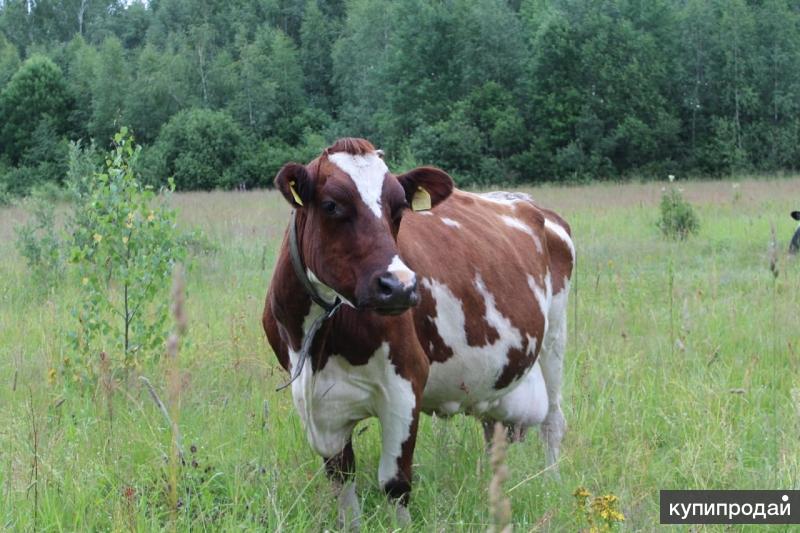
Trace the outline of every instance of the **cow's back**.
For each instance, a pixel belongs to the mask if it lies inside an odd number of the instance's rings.
[[[406,262],[416,272],[420,283],[421,303],[414,311],[417,335],[432,364],[424,401],[426,409],[447,413],[461,411],[481,412],[491,408],[491,402],[504,394],[532,367],[541,347],[553,294],[563,287],[571,272],[571,251],[555,232],[563,232],[568,238],[569,228],[557,215],[537,207],[526,198],[515,195],[487,197],[455,190],[450,198],[431,211],[405,215],[399,237],[400,250]]]

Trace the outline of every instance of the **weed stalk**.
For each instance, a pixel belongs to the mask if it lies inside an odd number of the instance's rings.
[[[674,270],[673,257],[671,253],[668,268],[668,279],[670,326],[670,350],[671,360],[674,360],[675,342],[675,334],[674,301]]]
[[[490,454],[490,461],[493,474],[489,487],[489,499],[491,512],[494,524],[489,528],[489,533],[508,533],[512,532],[511,519],[511,506],[510,501],[503,490],[503,483],[508,479],[508,468],[505,463],[507,447],[507,433],[504,425],[497,421],[495,425]]]
[[[39,493],[38,489],[39,485],[39,455],[38,451],[39,445],[39,437],[32,389],[29,385],[29,406],[31,421],[31,430],[33,449],[33,453],[31,469],[32,485],[34,494],[33,517],[33,531],[38,531],[38,507]]]
[[[167,343],[166,378],[168,394],[167,396],[169,417],[171,422],[171,444],[169,460],[170,506],[173,518],[177,518],[177,512],[179,508],[178,487],[179,472],[182,460],[182,453],[178,423],[181,395],[181,381],[178,358],[182,338],[187,332],[187,319],[185,309],[185,288],[184,273],[181,265],[176,265],[173,271],[172,302],[172,312],[175,324],[175,328],[168,338]]]

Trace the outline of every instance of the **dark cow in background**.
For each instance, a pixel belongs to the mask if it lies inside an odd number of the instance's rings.
[[[800,249],[800,225],[799,225],[793,236],[793,237],[790,243],[789,252],[791,254],[797,254]],[[800,221],[800,211],[793,211],[790,216],[795,220]]]
[[[511,193],[474,194],[454,189],[452,179],[442,170],[424,166],[396,176],[390,173],[379,152],[366,139],[341,139],[308,164],[285,164],[274,183],[294,209],[268,291],[263,317],[265,333],[281,365],[290,372],[293,399],[312,447],[324,458],[326,470],[339,496],[339,520],[358,526],[359,503],[352,480],[355,464],[351,437],[356,423],[371,416],[380,419],[382,448],[378,471],[379,484],[397,504],[398,520],[407,523],[412,461],[420,412],[444,414],[468,413],[487,423],[498,421],[521,428],[539,425],[547,451],[547,465],[556,463],[565,425],[560,403],[568,292],[575,254],[568,224],[553,212],[539,207],[526,195]]]

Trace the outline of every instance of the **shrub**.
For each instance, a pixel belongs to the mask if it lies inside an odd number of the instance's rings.
[[[8,192],[7,188],[1,176],[0,177],[0,207],[4,207],[12,204],[13,199],[12,195]]]
[[[16,168],[11,168],[0,178],[6,191],[11,195],[18,196],[24,196],[30,194],[34,188],[38,188],[50,186],[56,187],[63,182],[67,170],[68,152],[68,144],[61,136],[49,116],[43,116],[28,135],[27,143]]]
[[[74,188],[76,197],[75,214],[71,229],[73,236],[71,259],[77,266],[81,287],[80,301],[75,311],[79,326],[71,336],[79,359],[84,361],[81,375],[75,370],[72,378],[93,380],[96,374],[91,361],[98,361],[96,354],[103,350],[114,360],[113,354],[122,354],[122,369],[139,366],[145,359],[157,357],[163,344],[168,307],[168,292],[173,264],[183,259],[186,253],[176,230],[176,213],[157,197],[152,188],[143,186],[133,170],[140,151],[124,127],[114,138],[114,145],[106,160],[104,170],[84,176]],[[171,182],[164,194],[169,194],[174,188]],[[72,164],[77,165],[79,160],[73,157]]]
[[[82,188],[91,182],[86,177],[93,175],[100,167],[100,163],[102,159],[98,153],[93,142],[88,147],[84,147],[81,141],[69,143],[68,152],[68,164],[65,182],[73,198],[79,197],[88,192]]]
[[[225,112],[202,109],[192,109],[175,114],[162,128],[156,142],[148,152],[144,168],[149,183],[163,184],[164,177],[171,175],[174,179],[176,188],[180,190],[226,188],[236,185],[244,144],[243,133],[234,120]]]
[[[30,193],[30,191],[42,182],[41,176],[36,167],[23,166],[9,168],[2,178],[2,187],[7,193],[11,197],[19,198]]]
[[[690,203],[686,201],[680,191],[673,187],[669,187],[662,195],[660,205],[660,217],[657,225],[665,237],[678,240],[684,240],[699,231],[699,220],[694,209]]]
[[[473,125],[461,114],[455,114],[449,118],[418,128],[409,141],[409,146],[414,157],[424,164],[434,164],[454,175],[459,186],[464,186],[473,184],[481,178],[477,174],[481,161],[483,149],[483,142],[481,131]]]
[[[16,246],[20,254],[25,260],[31,276],[36,287],[46,291],[56,286],[63,277],[64,271],[63,243],[56,231],[55,216],[55,205],[47,190],[37,190],[21,204],[29,211],[30,219],[24,224],[15,228],[16,238]]]
[[[247,143],[249,147],[244,150],[237,181],[234,185],[242,185],[247,188],[260,187],[271,187],[275,176],[282,166],[289,161],[304,162],[309,161],[317,157],[328,144],[323,136],[311,131],[306,131],[302,137],[302,142],[295,146],[291,146],[276,138],[272,138],[259,142]]]

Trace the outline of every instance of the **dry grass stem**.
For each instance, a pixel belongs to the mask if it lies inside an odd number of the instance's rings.
[[[495,425],[490,454],[490,462],[493,474],[489,487],[489,498],[493,524],[489,529],[489,533],[508,533],[512,532],[511,519],[511,506],[510,501],[503,490],[503,484],[508,478],[508,468],[506,464],[507,439],[505,427],[498,421]]]
[[[776,236],[776,231],[774,223],[771,223],[770,227],[771,233],[771,238],[768,250],[769,267],[773,277],[777,279],[779,272],[778,258],[779,258],[777,237]]]

